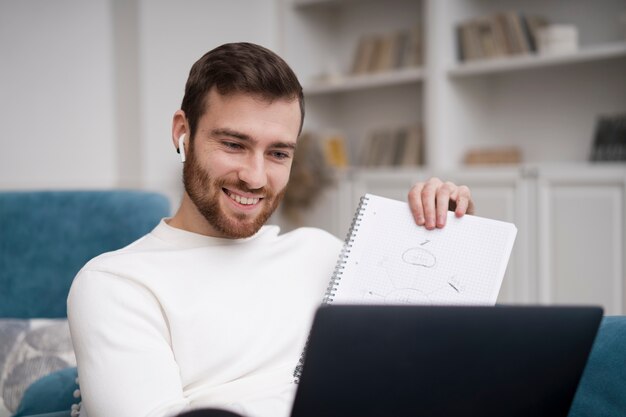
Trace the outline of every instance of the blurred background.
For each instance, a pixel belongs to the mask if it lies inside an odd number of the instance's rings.
[[[248,0],[0,0],[0,190],[115,189],[147,189],[167,194],[175,210],[181,193],[181,165],[170,138],[172,114],[179,108],[189,68],[205,52],[225,42],[250,41],[277,51],[295,69],[305,89],[307,113],[301,147],[284,210],[272,219],[286,230],[303,224],[321,227],[340,237],[345,236],[359,198],[365,191],[404,200],[411,183],[435,175],[472,187],[479,215],[514,222],[520,230],[499,300],[506,303],[593,303],[603,305],[609,314],[626,313],[625,239],[626,137],[626,0]]]

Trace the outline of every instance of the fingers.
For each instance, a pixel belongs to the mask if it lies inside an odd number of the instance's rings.
[[[471,198],[471,192],[467,186],[458,186],[456,192],[451,196],[451,200],[456,202],[455,214],[458,218],[466,214],[474,214],[474,204]]]
[[[456,191],[456,186],[452,183],[446,182],[439,187],[436,193],[436,226],[440,228],[444,227],[446,223],[447,215],[451,194]]]
[[[457,217],[474,213],[474,204],[471,197],[471,192],[467,186],[458,186],[451,182],[443,182],[439,179],[434,177],[427,181],[416,183],[411,189],[408,196],[409,205],[417,225],[423,226],[427,229],[441,228],[445,226],[446,222],[448,209],[454,210]]]
[[[414,218],[417,225],[422,226],[425,224],[424,212],[422,204],[421,194],[424,187],[424,183],[420,182],[414,185],[409,192],[408,196],[408,200],[410,208]]]
[[[442,183],[438,178],[431,178],[426,183],[422,191],[421,197],[425,221],[425,227],[430,230],[435,228],[437,220],[437,211],[436,207],[438,190]]]

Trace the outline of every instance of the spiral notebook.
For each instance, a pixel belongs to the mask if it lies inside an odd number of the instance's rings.
[[[495,305],[517,232],[515,224],[469,215],[457,218],[453,212],[448,212],[446,225],[443,229],[428,230],[421,226],[417,226],[407,203],[366,193],[360,201],[331,280],[323,300],[323,304],[374,304],[451,305]],[[304,359],[304,353],[294,373],[297,383]]]

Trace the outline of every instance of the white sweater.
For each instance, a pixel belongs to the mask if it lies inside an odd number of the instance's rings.
[[[292,375],[306,340],[315,308],[319,305],[337,260],[341,247],[341,241],[320,229],[304,228],[279,236],[277,226],[265,226],[253,237],[236,240],[213,238],[177,229],[162,221],[152,232],[125,248],[96,257],[82,269],[73,282],[68,299],[68,315],[78,366],[82,398],[81,416],[98,417],[153,417],[174,415],[183,410],[204,407],[218,407],[257,417],[283,417],[288,415],[295,390]]]

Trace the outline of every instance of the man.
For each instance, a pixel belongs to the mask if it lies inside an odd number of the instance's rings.
[[[83,404],[81,414],[93,417],[117,417],[170,416],[185,410],[206,407],[219,407],[246,415],[280,417],[288,414],[294,391],[292,375],[303,347],[315,308],[319,305],[340,251],[341,241],[319,229],[303,228],[280,236],[277,226],[263,226],[283,196],[304,115],[303,91],[295,75],[282,59],[263,47],[246,43],[222,45],[203,56],[191,69],[181,108],[173,116],[172,141],[184,160],[183,179],[185,190],[180,207],[172,219],[164,219],[152,232],[125,248],[93,259],[77,274],[68,299],[68,316],[77,358]],[[448,205],[456,206],[457,216],[473,210],[469,189],[435,179],[415,185],[408,196],[417,223],[430,229],[444,226]]]

